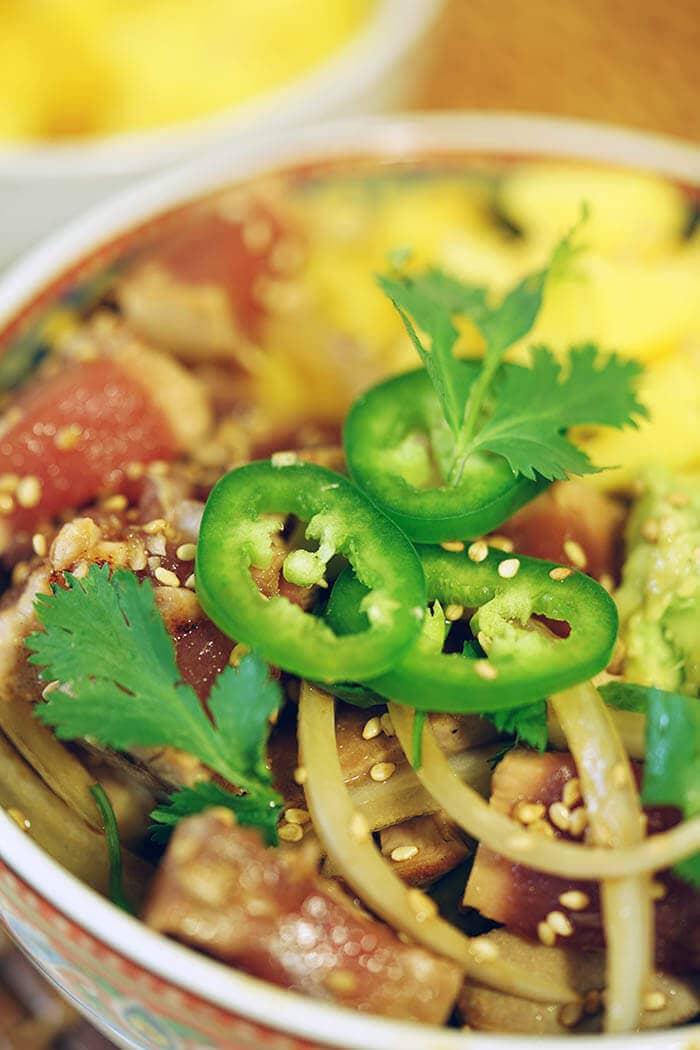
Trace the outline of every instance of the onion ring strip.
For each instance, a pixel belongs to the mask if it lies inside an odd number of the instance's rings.
[[[526,831],[524,827],[504,814],[497,812],[475,791],[460,781],[452,771],[426,720],[422,743],[423,767],[415,772],[425,787],[452,819],[469,835],[510,860],[540,871],[566,878],[599,881],[654,872],[671,866],[700,850],[700,816],[684,821],[669,830],[649,837],[637,845],[624,847],[617,850],[553,840]],[[398,739],[407,756],[412,754],[413,708],[391,703],[389,708]]]
[[[644,817],[634,778],[625,749],[607,708],[591,683],[583,683],[551,697],[550,703],[565,734],[576,765],[588,814],[591,841],[613,849],[636,844],[644,838]],[[650,875],[641,874],[620,879],[604,880],[601,885],[601,902],[607,953],[607,989],[605,1031],[612,1033],[632,1031],[639,1025],[643,997],[649,986],[653,953],[654,916]]]
[[[299,705],[298,729],[301,761],[306,772],[305,788],[307,804],[315,830],[334,866],[366,906],[393,927],[437,954],[455,960],[469,978],[498,990],[537,1001],[565,1003],[578,1000],[577,993],[567,984],[557,984],[499,958],[488,958],[478,938],[469,938],[433,912],[428,900],[423,914],[416,907],[416,891],[402,882],[378,851],[369,835],[353,834],[353,818],[358,817],[346,787],[338,757],[335,732],[335,699],[302,681]]]

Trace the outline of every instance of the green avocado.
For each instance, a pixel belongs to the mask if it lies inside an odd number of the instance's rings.
[[[631,513],[626,532],[627,556],[623,569],[622,584],[615,596],[620,616],[620,634],[625,650],[624,676],[631,680],[692,696],[700,696],[700,475],[673,476],[659,469],[647,474],[642,492]]]

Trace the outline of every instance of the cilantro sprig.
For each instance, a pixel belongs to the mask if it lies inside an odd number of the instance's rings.
[[[121,751],[133,747],[171,746],[188,752],[245,794],[232,793],[215,785],[199,785],[174,792],[167,808],[154,811],[153,819],[171,827],[181,817],[215,805],[228,805],[244,823],[259,825],[269,843],[275,840],[277,817],[282,800],[272,787],[272,777],[264,758],[271,717],[280,705],[280,686],[270,678],[266,665],[255,653],[246,654],[237,669],[228,666],[216,678],[205,710],[193,688],[181,680],[172,642],[156,606],[151,584],[120,568],[111,573],[108,565],[93,565],[84,579],[65,573],[66,587],[53,586],[51,594],[38,596],[34,605],[43,629],[26,638],[31,662],[41,668],[41,678],[60,684],[36,710],[37,717],[62,739],[90,738]]]
[[[395,272],[377,277],[380,286],[394,304],[430,378],[455,445],[448,480],[451,485],[458,485],[468,458],[478,451],[491,451],[506,458],[514,474],[534,479],[538,474],[549,480],[598,471],[586,454],[567,439],[567,428],[581,423],[622,427],[647,414],[633,391],[641,370],[635,362],[624,361],[613,354],[603,358],[593,344],[571,349],[563,369],[545,346],[533,350],[530,369],[510,374],[500,369],[507,351],[532,330],[541,309],[547,284],[561,276],[583,249],[576,238],[588,215],[584,208],[580,222],[557,244],[546,266],[524,277],[495,305],[486,287],[465,283],[433,267],[418,275]],[[454,351],[459,337],[455,317],[471,320],[484,340],[484,354],[480,372],[470,389]]]
[[[624,710],[646,713],[646,754],[641,798],[645,804],[673,806],[680,809],[686,819],[700,814],[700,701],[696,698],[651,687],[627,683],[609,683],[600,689],[606,703]],[[696,854],[676,866],[675,872],[700,889],[700,854]]]

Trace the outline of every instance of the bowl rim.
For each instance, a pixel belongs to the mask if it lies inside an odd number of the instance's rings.
[[[456,113],[353,119],[288,130],[275,137],[222,151],[151,179],[100,204],[40,244],[0,279],[0,333],[41,290],[87,255],[140,223],[221,186],[308,161],[370,155],[396,159],[407,155],[485,153],[588,160],[650,170],[700,187],[700,145],[591,122],[499,112],[495,113]],[[0,858],[15,874],[64,915],[122,955],[173,984],[240,1015],[276,1029],[337,1047],[339,1031],[346,1048],[381,1047],[386,1050],[523,1050],[544,1037],[466,1033],[360,1015],[346,1009],[310,999],[236,971],[165,938],[124,913],[57,864],[0,809]],[[678,1029],[625,1036],[576,1036],[580,1050],[644,1050],[689,1050],[688,1035],[700,1032],[700,1025]],[[570,1037],[546,1037],[547,1050],[570,1048]]]
[[[0,143],[0,177],[48,181],[59,177],[80,180],[89,177],[145,172],[202,149],[211,148],[236,131],[247,136],[268,133],[270,128],[294,121],[306,123],[320,119],[350,103],[354,97],[373,88],[383,75],[389,75],[416,41],[427,31],[445,5],[445,0],[376,0],[355,31],[330,53],[283,84],[199,118],[149,129],[78,138]]]

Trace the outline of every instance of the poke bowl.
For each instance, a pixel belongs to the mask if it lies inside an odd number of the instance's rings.
[[[4,588],[0,610],[0,917],[11,936],[47,978],[117,1045],[139,1050],[250,1047],[504,1050],[544,1045],[691,1050],[700,1037],[697,668],[700,356],[699,148],[613,128],[533,117],[468,115],[347,121],[289,133],[170,172],[91,211],[18,264],[0,284],[0,535]]]

